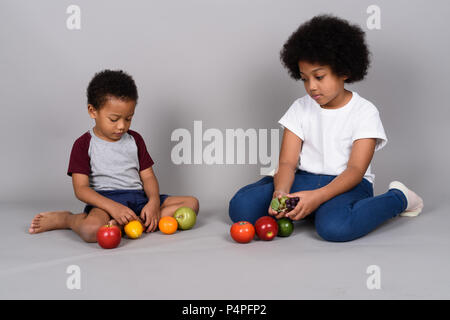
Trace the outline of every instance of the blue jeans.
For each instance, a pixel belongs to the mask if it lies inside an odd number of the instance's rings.
[[[367,234],[389,219],[396,216],[405,210],[407,203],[406,197],[401,191],[393,189],[379,196],[373,197],[373,184],[364,178],[356,187],[323,203],[312,213],[307,218],[313,218],[317,232],[324,240],[340,242],[353,240]],[[274,190],[273,177],[267,176],[254,183],[243,187],[234,195],[229,204],[229,213],[231,220],[235,222],[244,220],[253,223],[260,217],[268,215],[268,210]],[[290,193],[321,188],[331,182],[336,176],[316,174],[298,170],[295,177]]]

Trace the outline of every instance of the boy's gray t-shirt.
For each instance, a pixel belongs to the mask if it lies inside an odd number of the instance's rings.
[[[73,146],[69,163],[69,168],[67,173],[70,177],[73,173],[81,173],[89,176],[90,187],[97,191],[110,190],[139,190],[143,188],[139,173],[141,171],[151,167],[154,163],[148,152],[143,139],[137,132],[130,130],[122,135],[121,139],[115,142],[108,142],[96,136],[92,129],[91,129],[76,140]]]

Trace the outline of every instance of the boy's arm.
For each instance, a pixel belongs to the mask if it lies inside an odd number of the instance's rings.
[[[159,207],[160,203],[159,192],[159,185],[156,177],[152,168],[153,167],[149,167],[149,168],[143,170],[139,172],[141,180],[143,184],[144,191],[148,198],[150,203],[153,203]]]
[[[146,232],[152,232],[156,230],[160,217],[160,206],[159,187],[157,179],[151,167],[140,171],[140,177],[143,184],[144,191],[147,196],[149,200],[142,210],[141,214],[141,218],[143,219]]]
[[[75,195],[79,200],[83,202],[104,210],[116,220],[120,224],[125,224],[131,221],[139,219],[132,210],[110,199],[103,196],[94,190],[89,186],[89,178],[86,174],[74,173],[72,175],[72,181]]]

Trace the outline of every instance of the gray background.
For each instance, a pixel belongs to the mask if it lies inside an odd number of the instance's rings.
[[[84,205],[73,196],[71,180],[66,174],[70,150],[75,139],[94,125],[86,110],[86,86],[95,73],[105,68],[122,69],[130,73],[137,82],[140,98],[131,128],[141,133],[156,164],[154,168],[159,180],[161,192],[177,195],[193,195],[200,199],[202,220],[196,232],[188,233],[190,241],[210,241],[210,246],[197,257],[216,256],[218,250],[247,258],[243,249],[229,241],[228,201],[239,188],[258,179],[261,165],[174,165],[169,154],[176,143],[170,141],[171,132],[178,128],[187,128],[193,136],[193,121],[203,120],[203,129],[216,128],[225,133],[225,129],[247,128],[264,129],[279,128],[277,121],[295,99],[306,94],[302,83],[291,80],[279,61],[279,51],[290,34],[303,22],[320,13],[331,13],[361,25],[366,32],[372,56],[372,64],[366,80],[347,87],[374,103],[378,107],[389,141],[388,145],[374,156],[373,167],[376,176],[375,194],[383,193],[391,180],[400,180],[421,195],[425,202],[422,224],[408,220],[350,244],[328,244],[313,236],[313,229],[308,229],[309,238],[299,231],[296,237],[313,243],[303,249],[322,248],[335,253],[335,248],[347,248],[352,259],[343,262],[342,270],[354,275],[348,264],[357,264],[364,293],[365,267],[373,263],[351,251],[355,243],[363,245],[372,238],[381,254],[386,248],[377,241],[387,244],[391,254],[378,261],[389,261],[403,249],[392,243],[401,232],[408,236],[406,243],[423,245],[422,250],[409,248],[411,255],[403,263],[415,259],[440,266],[442,285],[448,282],[448,237],[445,227],[449,205],[447,183],[450,177],[448,143],[450,110],[447,103],[450,47],[448,38],[450,5],[448,1],[263,1],[210,0],[168,1],[14,1],[0,0],[0,82],[1,114],[0,201],[3,226],[10,226],[2,235],[2,262],[3,297],[61,297],[57,288],[46,293],[22,290],[14,277],[40,279],[66,260],[47,254],[66,250],[57,239],[61,238],[81,252],[88,248],[94,252],[80,258],[84,265],[99,266],[92,260],[99,247],[81,243],[79,239],[63,230],[30,237],[26,233],[28,223],[36,213],[45,210],[67,209],[77,213]],[[337,297],[360,296],[358,291],[348,291],[343,284],[330,285],[335,277],[328,273],[329,281],[324,281],[323,291],[311,291],[310,297]],[[256,287],[253,293],[234,296],[225,287],[223,295],[210,290],[210,295],[184,296],[182,292],[172,297],[253,298],[279,298],[277,294],[266,296]],[[81,7],[81,30],[66,29],[67,8],[71,3]],[[381,7],[381,30],[368,30],[366,9],[371,3]],[[430,271],[422,264],[414,277],[416,281],[412,288],[419,296],[430,283]],[[255,257],[266,251],[261,242],[255,242]],[[445,286],[433,292],[440,297],[449,296]],[[383,297],[405,297],[404,291],[394,291]],[[299,242],[293,237],[286,241],[295,251]],[[101,293],[91,290],[85,297],[103,297]],[[171,297],[160,292],[143,297]],[[48,264],[33,261],[31,252]],[[309,296],[296,290],[296,298]],[[327,263],[327,255],[315,257]],[[312,259],[309,263],[312,271],[317,270]],[[335,256],[332,261],[345,261],[343,257]]]

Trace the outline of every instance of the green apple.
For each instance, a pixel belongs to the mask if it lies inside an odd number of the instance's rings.
[[[179,229],[184,230],[186,230],[190,229],[195,225],[196,221],[196,216],[197,216],[194,210],[188,207],[179,207],[175,212],[174,217],[177,221],[178,223]]]

